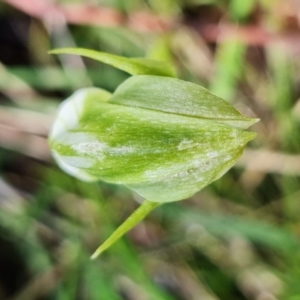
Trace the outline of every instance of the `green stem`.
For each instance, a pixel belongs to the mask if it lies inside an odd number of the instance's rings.
[[[101,253],[107,249],[118,240],[127,232],[131,229],[138,223],[156,207],[162,203],[145,200],[124,222],[119,226],[103,244],[99,246],[91,257],[91,259],[94,259],[98,257]]]

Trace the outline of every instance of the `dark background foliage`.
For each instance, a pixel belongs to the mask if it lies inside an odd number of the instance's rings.
[[[299,246],[300,224],[300,125],[299,76],[300,32],[299,23],[300,3],[296,0],[277,1],[251,0],[190,0],[186,1],[156,0],[105,0],[91,1],[3,0],[0,6],[0,299],[19,300],[45,299],[164,300],[244,300],[300,299],[300,253]],[[89,257],[95,249],[138,205],[139,198],[123,187],[103,183],[91,184],[79,182],[60,171],[51,158],[47,136],[59,103],[78,88],[95,85],[113,91],[128,75],[115,69],[90,60],[74,56],[51,56],[46,52],[53,47],[84,47],[130,57],[145,56],[167,60],[176,65],[180,78],[200,84],[231,103],[246,115],[259,117],[262,121],[251,128],[258,134],[235,167],[219,180],[187,200],[163,205],[154,212],[96,261],[90,261]]]

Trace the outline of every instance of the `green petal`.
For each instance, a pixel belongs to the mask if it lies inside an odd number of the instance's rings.
[[[192,196],[203,188],[219,178],[232,167],[237,160],[241,155],[243,151],[243,148],[239,149],[231,149],[228,154],[221,155],[209,160],[203,159],[202,163],[196,163],[192,166],[180,172],[156,181],[139,183],[140,184],[131,184],[127,186],[146,199],[154,199],[158,202],[170,202],[184,199]],[[252,139],[256,134],[251,135],[249,132],[248,138]]]
[[[245,129],[257,122],[259,119],[249,118],[244,116],[224,100],[212,94],[207,90],[200,86],[192,83],[173,78],[145,75],[141,75],[132,77],[128,79],[118,87],[109,102],[132,107],[138,107],[180,115],[211,120],[239,128]]]
[[[111,65],[132,75],[149,74],[154,75],[176,77],[174,68],[168,63],[164,61],[142,58],[129,58],[96,51],[87,49],[79,48],[62,48],[49,51],[50,54],[72,54],[79,55],[100,61],[100,62]]]

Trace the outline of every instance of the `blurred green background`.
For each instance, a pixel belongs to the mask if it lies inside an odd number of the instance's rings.
[[[276,300],[300,300],[300,71],[300,2],[291,0],[280,1],[256,0],[96,0],[92,1],[2,0],[0,4],[0,299],[17,300],[69,300],[73,299],[118,300]],[[176,65],[180,78],[200,84],[230,102],[244,114],[262,119],[251,129],[258,134],[235,167],[220,179],[188,200],[162,205],[127,235],[94,262],[88,258],[96,248],[139,204],[140,199],[124,187],[101,183],[93,184],[83,183],[63,173],[52,160],[47,141],[47,136],[58,105],[76,89],[88,86],[97,86],[113,91],[128,75],[111,67],[75,56],[50,56],[46,52],[53,47],[84,47],[130,57],[149,57],[166,60]]]

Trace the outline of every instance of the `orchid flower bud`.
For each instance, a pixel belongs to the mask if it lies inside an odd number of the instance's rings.
[[[90,181],[101,180],[112,183],[126,185],[144,198],[159,202],[169,202],[187,198],[224,174],[239,158],[247,142],[255,137],[255,133],[242,130],[252,124],[257,120],[244,117],[225,101],[213,95],[198,85],[173,78],[149,75],[138,75],[130,78],[120,85],[112,95],[102,89],[90,88],[79,90],[62,104],[50,135],[50,141],[53,155],[63,170],[80,179]]]
[[[198,85],[174,78],[175,74],[173,67],[167,63],[146,59],[130,59],[85,49],[61,49],[50,52],[57,54],[61,53],[78,54],[115,66],[133,75],[119,86],[113,94],[98,88],[87,88],[77,91],[61,105],[49,137],[52,153],[60,167],[69,174],[85,181],[96,181],[101,180],[112,183],[125,185],[146,199],[140,207],[97,249],[91,258],[95,258],[141,220],[159,204],[188,198],[221,176],[230,169],[240,156],[247,143],[254,138],[256,134],[244,130],[259,120],[246,117],[241,114],[227,102]]]

